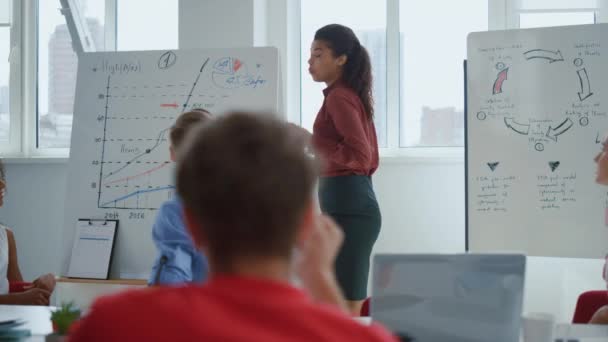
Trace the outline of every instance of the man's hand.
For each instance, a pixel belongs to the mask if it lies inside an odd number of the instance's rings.
[[[311,143],[312,135],[309,131],[302,127],[298,125],[291,123],[287,123],[288,127],[291,134],[299,139],[301,139],[302,144],[307,147],[310,147]]]
[[[301,249],[301,253],[297,267],[298,276],[312,297],[321,302],[336,305],[342,309],[346,310],[345,301],[336,281],[334,267],[336,256],[343,241],[344,235],[342,231],[332,219],[324,215],[320,215],[317,220],[309,237],[304,243]]]

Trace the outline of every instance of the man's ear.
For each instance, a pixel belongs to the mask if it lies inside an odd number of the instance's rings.
[[[312,198],[304,210],[303,214],[296,232],[296,247],[300,248],[304,245],[309,238],[312,232],[314,231],[317,219],[318,213],[317,215],[316,203]]]
[[[176,155],[174,147],[172,145],[169,147],[170,153],[170,160],[174,162],[176,161]]]
[[[208,245],[208,241],[200,223],[199,222],[188,207],[184,206],[183,211],[183,215],[185,224],[189,233],[192,238],[197,249],[201,250],[205,250]]]

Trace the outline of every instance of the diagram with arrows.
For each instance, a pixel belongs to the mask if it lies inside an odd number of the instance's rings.
[[[595,95],[592,88],[593,78],[580,54],[571,60],[568,53],[563,53],[561,49],[539,48],[520,50],[511,56],[501,55],[502,60],[495,61],[493,71],[489,73],[492,78],[491,89],[487,94],[487,100],[473,116],[482,124],[490,124],[494,121],[501,120],[505,129],[512,134],[528,141],[530,146],[537,152],[543,152],[547,144],[554,144],[558,143],[578,129],[582,129],[588,126],[593,118],[593,112],[589,109]],[[572,106],[557,113],[540,112],[538,107],[527,113],[523,112],[521,101],[514,101],[510,98],[513,92],[519,92],[520,97],[522,90],[517,88],[521,83],[516,82],[511,84],[509,78],[513,75],[518,78],[517,70],[522,70],[522,66],[527,67],[540,68],[535,72],[544,73],[549,72],[548,79],[555,79],[556,75],[564,72],[572,74],[564,82],[572,82],[568,89],[576,89],[569,100]],[[542,92],[550,91],[553,84],[549,82],[539,83]]]

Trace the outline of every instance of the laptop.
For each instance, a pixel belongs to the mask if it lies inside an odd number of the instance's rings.
[[[380,254],[374,256],[371,304],[371,315],[373,321],[381,323],[404,340],[419,342],[519,342],[522,309],[525,269],[525,256],[517,254],[462,254],[452,255],[430,254]]]

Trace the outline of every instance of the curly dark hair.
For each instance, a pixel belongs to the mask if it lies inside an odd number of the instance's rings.
[[[342,80],[356,92],[362,102],[368,116],[368,119],[372,120],[374,116],[372,85],[372,74],[370,57],[366,48],[362,46],[353,31],[348,27],[338,24],[329,24],[317,30],[313,40],[319,40],[327,43],[329,48],[332,50],[334,57],[345,55],[347,60],[343,70]]]

